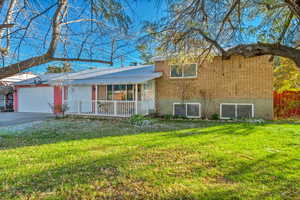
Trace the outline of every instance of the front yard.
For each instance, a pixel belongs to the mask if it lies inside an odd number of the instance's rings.
[[[228,124],[201,122],[168,121],[156,122],[152,127],[144,128],[135,127],[125,122],[119,122],[79,120],[53,120],[37,125],[31,130],[16,134],[2,132],[0,136],[0,199],[151,199],[300,199],[300,125],[294,124],[252,124],[242,123]]]

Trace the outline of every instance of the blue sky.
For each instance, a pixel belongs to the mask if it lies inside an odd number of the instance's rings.
[[[126,45],[119,54],[124,55],[124,65],[127,66],[133,62],[142,62],[137,51],[135,49],[136,43],[134,43],[135,39],[142,35],[141,28],[144,21],[157,21],[162,17],[166,15],[166,1],[158,0],[126,0],[120,0],[123,4],[127,14],[131,17],[132,21],[129,33],[133,39],[131,40],[127,39],[127,41],[131,41],[130,45]],[[241,26],[245,30],[236,36],[234,40],[226,41],[222,46],[226,48],[242,43],[250,43],[260,41],[270,41],[274,35],[269,29],[273,25],[265,13],[252,16],[251,12],[247,10],[244,17],[245,19]],[[28,31],[27,41],[22,43],[22,49],[19,54],[17,52],[11,59],[22,60],[45,53],[49,44],[51,33],[46,36],[51,23],[50,19],[53,15],[55,8],[53,8],[47,13],[49,16],[44,18],[40,17],[33,25],[36,31]],[[109,61],[111,46],[109,46],[114,36],[119,36],[123,32],[109,32],[109,34],[105,33],[107,35],[99,35],[97,30],[97,36],[94,35],[90,38],[93,40],[89,44],[92,49],[96,53],[89,53],[87,49],[81,56],[81,58],[88,58],[105,60]],[[83,10],[85,13],[84,17],[89,20],[89,9],[85,9],[87,5],[87,0],[68,0],[73,7],[70,6],[67,17],[68,17],[68,21],[82,18],[79,13]],[[72,58],[77,57],[79,50],[78,45],[86,35],[77,36],[66,41],[71,41],[69,47],[68,52],[63,52],[62,44],[60,45],[56,55],[58,57]],[[77,71],[93,67],[107,67],[108,65],[92,63],[87,63],[73,62],[72,67]],[[41,11],[53,4],[58,0],[31,0],[38,6],[39,11]],[[31,68],[28,71],[35,73],[44,73],[48,65],[62,65],[62,62],[54,62]],[[68,26],[74,28],[75,32],[83,30],[88,27],[90,28],[89,23],[76,27],[76,23]],[[119,58],[114,60],[114,67],[120,67],[121,63],[121,59]],[[262,19],[266,19],[267,24],[258,30],[257,27],[262,23]],[[11,45],[17,47],[19,46],[18,41]],[[119,45],[124,44],[124,40],[120,40]],[[18,36],[22,36],[23,33],[20,31]],[[214,31],[210,31],[212,36]],[[275,36],[279,32],[274,32]],[[0,18],[2,13],[0,9]],[[126,2],[131,3],[129,6]],[[288,39],[292,37],[285,37]],[[253,30],[251,34],[251,29]]]
[[[126,8],[132,20],[131,31],[133,33],[137,36],[139,36],[144,21],[157,21],[164,14],[166,6],[162,2],[161,4],[157,4],[158,1],[146,0],[138,0],[130,5],[131,8]],[[92,67],[108,67],[108,65],[102,64],[91,63],[87,63],[73,62],[71,67],[77,71],[83,70]],[[125,54],[124,58],[123,58],[125,66],[133,62],[143,62],[139,57],[139,53],[131,49],[129,54]],[[48,65],[59,65],[63,64],[60,62],[52,62],[46,64],[31,68],[28,71],[35,73],[44,73]],[[121,59],[115,59],[113,67],[121,67]],[[30,51],[26,52],[30,54]]]

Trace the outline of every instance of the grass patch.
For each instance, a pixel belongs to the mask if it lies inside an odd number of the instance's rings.
[[[150,127],[139,128],[122,121],[113,122],[92,120],[55,120],[41,124],[29,131],[16,135],[2,133],[0,141],[0,199],[300,199],[300,125],[286,124],[259,124],[236,123],[228,124],[203,122],[171,121],[156,122]]]

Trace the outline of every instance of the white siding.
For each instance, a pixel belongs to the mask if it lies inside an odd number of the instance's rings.
[[[92,111],[92,86],[70,86],[68,89],[68,102],[72,102],[70,106],[69,104],[69,112],[78,112],[79,106],[81,110],[80,112],[87,113],[93,112]]]

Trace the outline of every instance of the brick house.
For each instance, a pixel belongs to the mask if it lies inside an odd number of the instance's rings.
[[[156,112],[163,114],[172,114],[185,115],[192,117],[203,117],[203,114],[210,116],[217,113],[221,118],[247,118],[251,117],[269,119],[273,119],[273,67],[268,56],[264,56],[251,58],[246,58],[239,56],[234,56],[227,60],[223,60],[219,57],[215,57],[212,62],[207,62],[201,65],[193,64],[182,66],[174,64],[170,64],[164,59],[158,58],[154,59],[156,72],[163,72],[162,77],[156,79]],[[187,93],[183,99],[183,89]]]
[[[251,58],[246,58],[235,56],[228,60],[223,60],[219,57],[215,57],[212,62],[207,62],[201,65],[193,63],[185,65],[173,64],[161,58],[154,58],[154,65],[147,65],[118,68],[102,68],[73,73],[43,76],[17,83],[15,93],[15,110],[21,112],[53,112],[49,108],[49,104],[56,106],[67,104],[69,108],[68,113],[73,114],[127,117],[137,113],[145,115],[151,112],[157,112],[162,115],[169,114],[197,118],[210,116],[217,113],[221,118],[260,118],[273,119],[272,65],[266,56]]]

